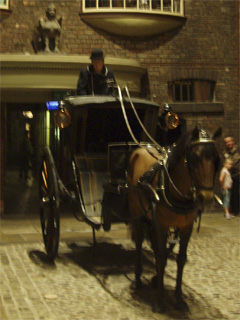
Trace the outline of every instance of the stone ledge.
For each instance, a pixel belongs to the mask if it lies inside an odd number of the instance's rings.
[[[5,90],[19,89],[30,90],[36,89],[53,90],[72,90],[76,89],[79,71],[91,63],[89,55],[76,55],[56,54],[52,53],[48,54],[37,54],[31,55],[26,53],[25,55],[12,54],[4,54],[0,56],[1,78],[1,88]],[[105,62],[108,67],[114,71],[116,80],[119,85],[122,86],[128,85],[130,92],[140,93],[141,89],[141,77],[147,72],[146,68],[142,66],[136,61],[132,59],[128,59],[112,57],[106,57]]]
[[[221,102],[216,102],[212,103],[208,102],[204,103],[196,103],[192,102],[194,103],[170,103],[170,104],[175,112],[178,113],[224,113],[224,104]]]
[[[80,69],[90,64],[91,63],[89,55],[78,55],[56,54],[52,53],[46,54],[24,54],[0,54],[0,61],[1,69],[6,69],[15,68],[20,69],[24,68],[33,69],[35,68],[40,69],[47,69],[45,68],[54,69]],[[146,68],[141,66],[136,60],[130,59],[119,58],[111,57],[106,56],[105,61],[106,65],[117,70],[124,70],[128,71],[130,70],[142,74],[146,72]]]

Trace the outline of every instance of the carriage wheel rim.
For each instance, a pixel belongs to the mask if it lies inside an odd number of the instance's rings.
[[[54,170],[54,163],[52,157],[51,152],[48,147],[45,151],[41,168],[40,177],[40,216],[43,239],[44,244],[46,252],[49,257],[53,259],[55,258],[58,252],[59,240],[60,217],[59,216],[59,200],[57,184],[56,173]]]

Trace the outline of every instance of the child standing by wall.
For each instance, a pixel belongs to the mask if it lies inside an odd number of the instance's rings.
[[[231,219],[231,216],[229,212],[229,208],[231,192],[232,183],[233,183],[230,172],[230,168],[231,169],[233,164],[232,160],[228,159],[226,159],[224,163],[224,165],[220,173],[219,179],[222,190],[223,202],[224,209],[225,211],[225,215],[226,219]]]

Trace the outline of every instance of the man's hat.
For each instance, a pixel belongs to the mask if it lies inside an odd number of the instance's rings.
[[[103,51],[100,49],[94,49],[91,53],[90,59],[93,60],[104,60],[104,58]]]

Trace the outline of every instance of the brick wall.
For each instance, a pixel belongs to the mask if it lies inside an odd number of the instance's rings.
[[[3,213],[4,209],[4,180],[5,162],[5,121],[4,123],[5,115],[5,105],[1,105],[0,110],[0,133],[1,137],[0,152],[0,215]]]
[[[155,100],[160,103],[166,102],[168,98],[167,93],[167,83],[176,70],[200,71],[207,74],[213,73],[217,76],[216,100],[224,103],[225,113],[221,115],[195,114],[186,114],[189,128],[198,123],[205,122],[211,127],[224,126],[225,133],[233,133],[238,141],[239,131],[239,23],[239,0],[222,1],[216,0],[185,0],[185,11],[186,21],[185,25],[177,30],[153,37],[131,39],[108,34],[90,27],[81,20],[79,16],[81,9],[81,0],[57,0],[53,1],[39,0],[10,0],[11,12],[5,16],[1,23],[1,36],[0,49],[1,53],[17,53],[22,54],[26,53],[35,54],[31,43],[34,31],[40,17],[45,17],[45,11],[49,3],[55,3],[57,14],[62,16],[63,20],[61,51],[66,54],[89,54],[93,47],[101,47],[107,56],[135,59],[148,69],[148,81],[142,81],[149,84],[149,89],[144,88],[144,92],[149,92],[150,96],[156,95]]]

